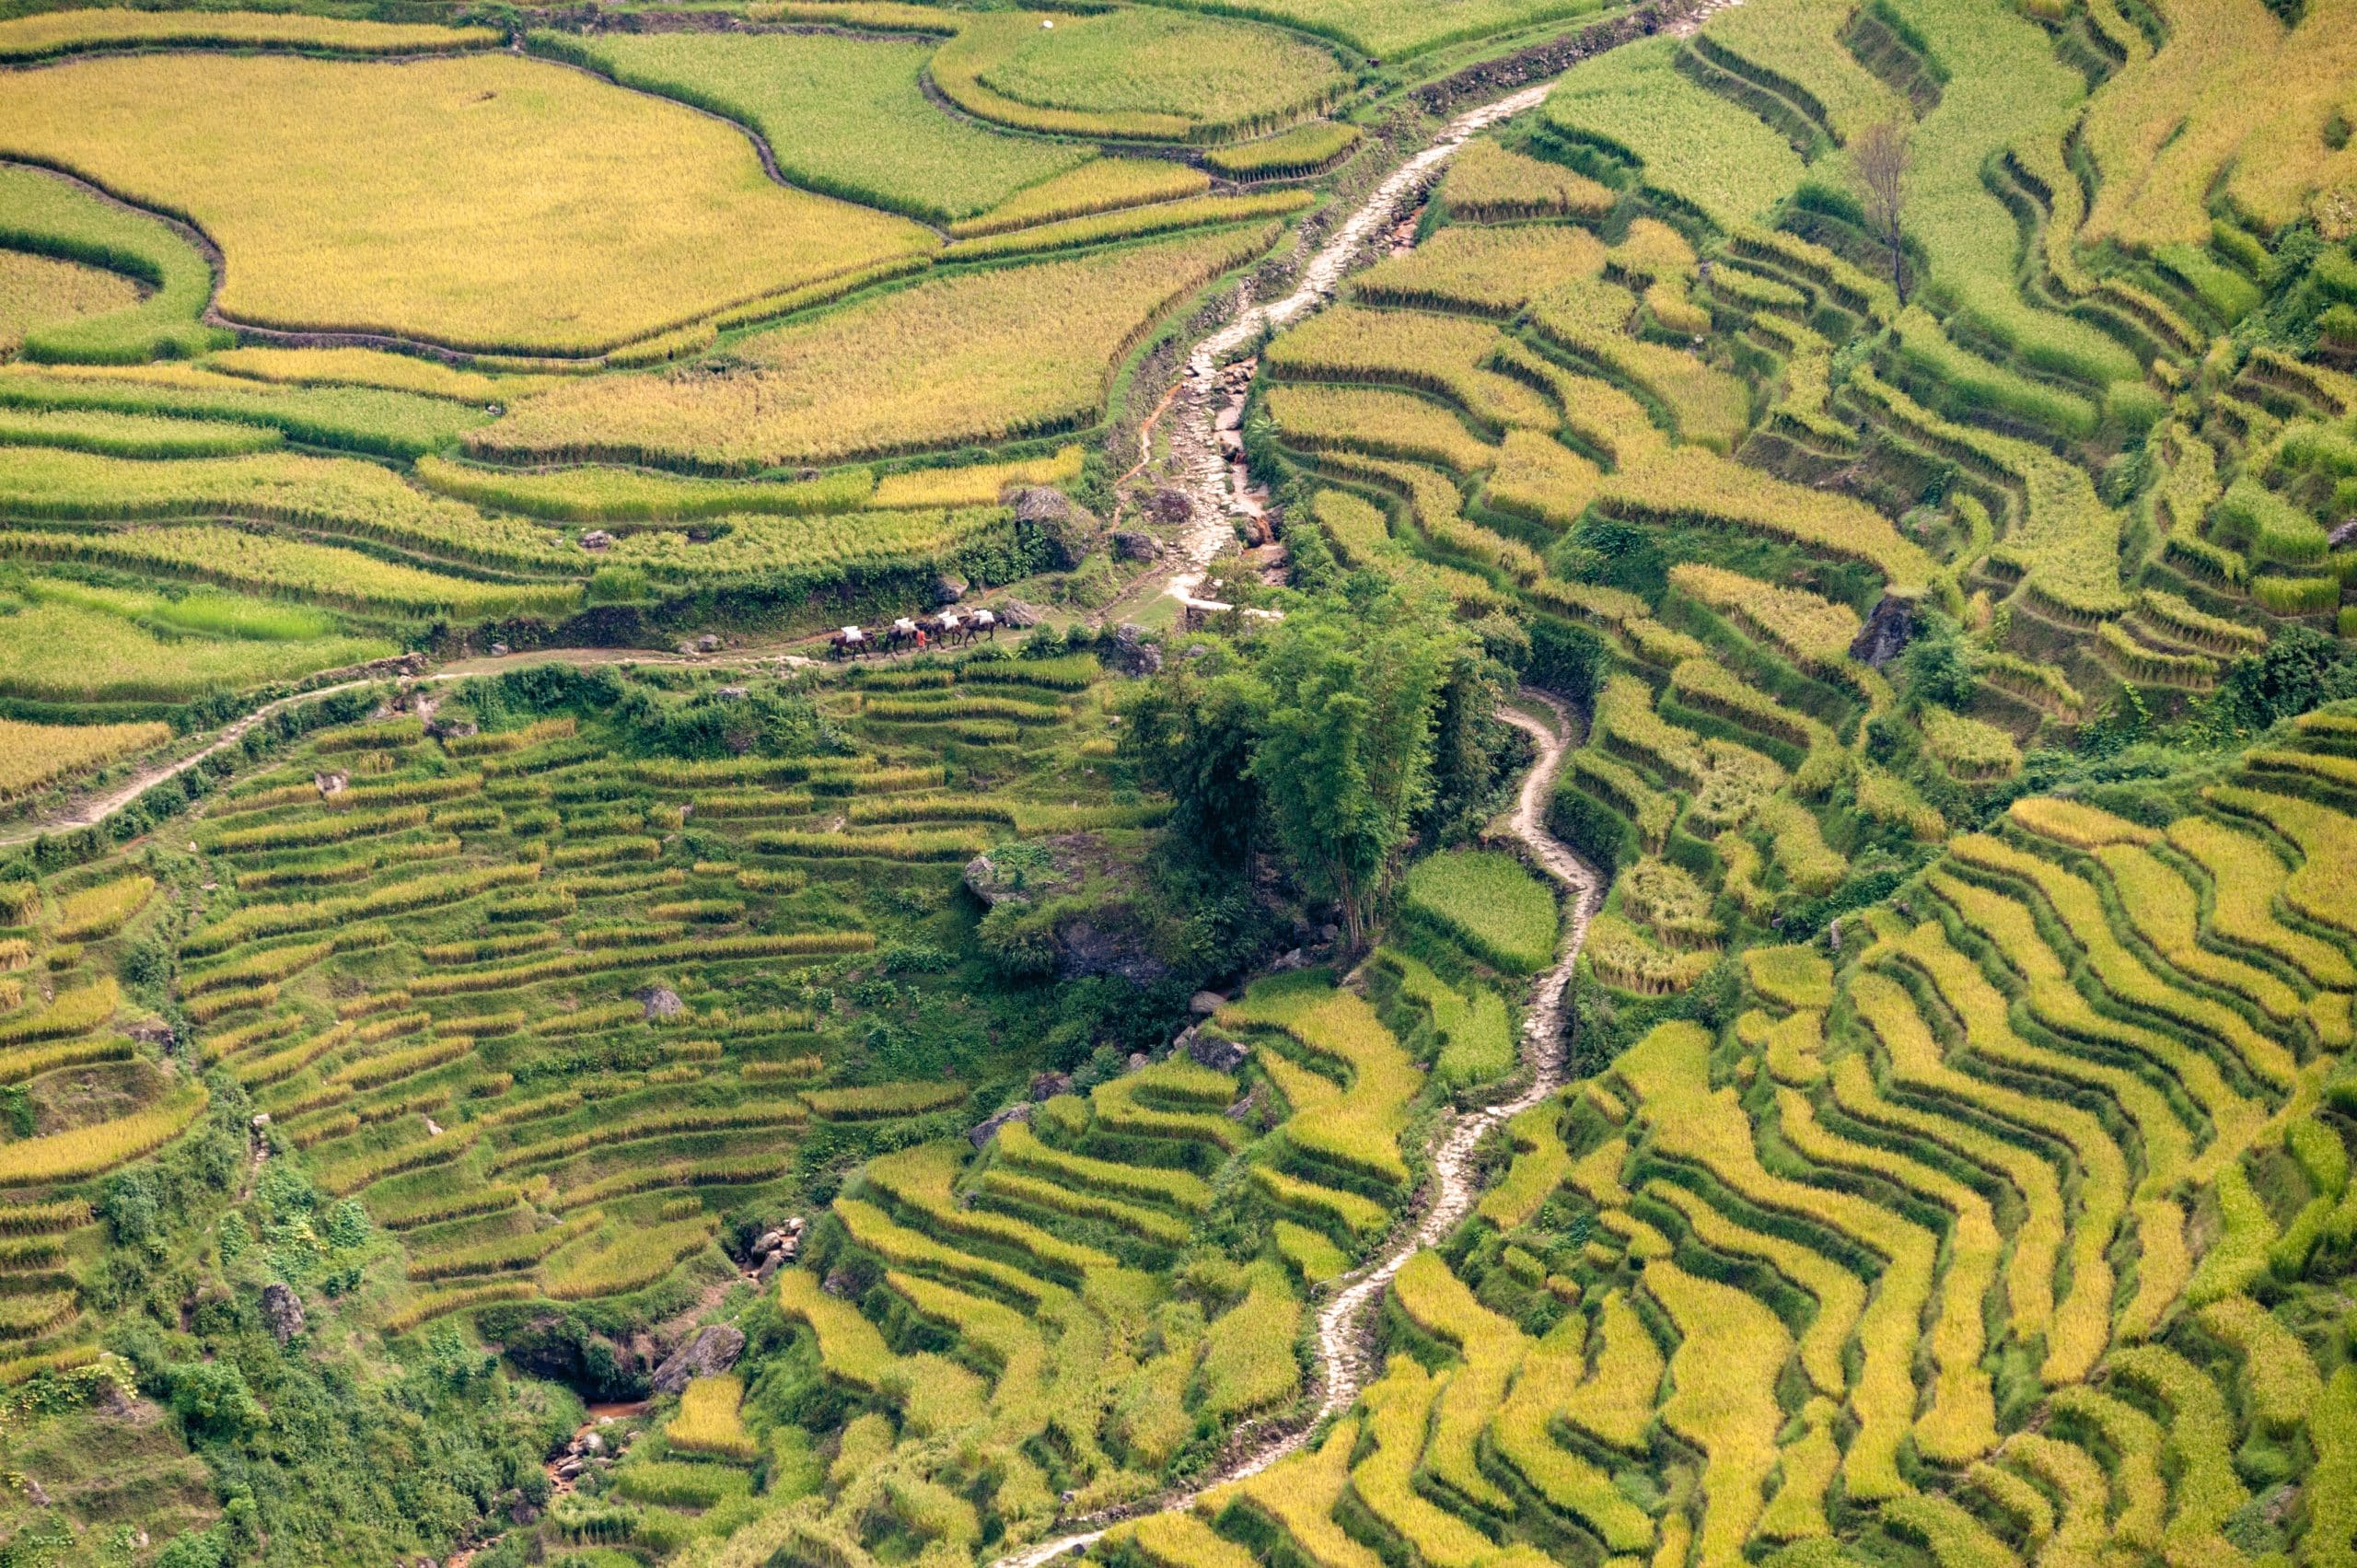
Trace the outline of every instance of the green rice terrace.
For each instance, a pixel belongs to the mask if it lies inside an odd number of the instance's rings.
[[[2357,0],[737,0],[537,8],[438,0],[117,7],[0,0],[0,1568],[2357,1568]]]

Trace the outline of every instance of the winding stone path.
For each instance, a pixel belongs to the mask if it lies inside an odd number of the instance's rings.
[[[1317,1429],[1354,1403],[1374,1368],[1374,1310],[1395,1274],[1414,1253],[1437,1244],[1469,1212],[1480,1191],[1472,1179],[1472,1154],[1484,1133],[1557,1091],[1563,1080],[1561,1027],[1563,1000],[1591,919],[1602,901],[1605,879],[1546,827],[1547,807],[1577,726],[1568,707],[1551,695],[1526,687],[1517,698],[1547,716],[1508,707],[1500,716],[1533,737],[1538,751],[1505,825],[1566,894],[1565,918],[1557,963],[1536,981],[1525,1010],[1522,1050],[1527,1085],[1509,1099],[1454,1117],[1435,1142],[1418,1220],[1377,1258],[1346,1279],[1318,1310],[1317,1406],[1307,1418],[1250,1444],[1192,1489],[1083,1521],[1081,1526],[997,1560],[991,1568],[1040,1568],[1051,1559],[1094,1542],[1115,1524],[1148,1514],[1186,1509],[1208,1490],[1255,1475],[1301,1448]]]

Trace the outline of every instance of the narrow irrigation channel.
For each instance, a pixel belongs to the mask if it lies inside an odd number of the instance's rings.
[[[1374,1310],[1395,1274],[1414,1253],[1436,1244],[1469,1213],[1480,1191],[1473,1179],[1473,1150],[1486,1132],[1557,1091],[1562,1084],[1562,1007],[1591,919],[1603,900],[1604,878],[1546,827],[1547,806],[1577,730],[1568,707],[1550,694],[1525,688],[1518,700],[1546,715],[1508,708],[1502,716],[1534,738],[1538,751],[1505,824],[1536,862],[1565,889],[1566,919],[1556,964],[1535,982],[1526,1008],[1521,1048],[1527,1086],[1511,1098],[1453,1118],[1434,1143],[1419,1218],[1376,1258],[1346,1278],[1318,1308],[1317,1319],[1316,1406],[1307,1417],[1240,1445],[1234,1457],[1192,1488],[1075,1523],[1077,1527],[999,1559],[991,1568],[1039,1568],[1060,1555],[1085,1548],[1119,1523],[1151,1514],[1189,1508],[1206,1491],[1258,1473],[1300,1449],[1316,1431],[1355,1401],[1374,1367]]]

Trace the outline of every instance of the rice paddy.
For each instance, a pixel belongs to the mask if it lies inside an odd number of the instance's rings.
[[[714,110],[760,132],[794,183],[939,223],[968,218],[1087,162],[1086,147],[999,135],[936,110],[923,96],[919,78],[935,45],[823,34],[610,34],[578,45],[566,35],[542,35],[541,42],[595,65],[622,82]]]
[[[0,97],[0,150],[65,166],[135,200],[186,216],[215,239],[230,261],[218,303],[226,315],[261,326],[373,332],[492,352],[591,354],[769,296],[927,249],[924,231],[903,221],[771,183],[743,135],[706,118],[538,61],[471,55],[387,65],[257,54],[217,57],[161,53],[87,60],[10,75]],[[273,169],[307,168],[308,183],[291,186]],[[407,149],[396,161],[377,156],[389,142]]]
[[[471,440],[472,449],[506,458],[651,459],[728,471],[1047,433],[1094,420],[1115,360],[1167,308],[1267,243],[1250,232],[1162,243],[1098,256],[929,280],[804,324],[789,325],[743,340],[737,351],[742,368],[725,375],[680,374],[601,378],[539,396]],[[865,378],[847,381],[836,371],[845,362],[868,366]]]
[[[10,1561],[476,1561],[975,1568],[1175,1490],[1216,1485],[1083,1544],[1101,1568],[2342,1562],[2357,1515],[2357,1401],[2338,1329],[2357,1240],[2349,1170],[2357,786],[2338,530],[2357,497],[2345,10],[1771,0],[1564,44],[1586,6],[1489,0],[1421,10],[1344,0],[1039,12],[795,0],[717,13],[531,17],[528,34],[283,13],[56,12],[1,23],[0,301],[0,1381],[20,1389],[10,1458],[52,1501],[0,1500]],[[1452,651],[1363,946],[1269,832],[1195,859],[1203,802],[1150,782],[1132,703],[1273,705],[1260,651],[1309,625],[1429,598]],[[1425,128],[1556,72],[1542,104],[1472,137],[1370,257],[1209,400],[1156,401],[1238,299],[1271,300]],[[1553,1039],[1528,1029],[1572,912],[1504,851],[1524,741],[1483,716],[1518,684],[1576,714],[1545,821],[1602,875]],[[841,670],[765,659],[813,629],[976,596],[1042,630]],[[493,650],[499,677],[366,679],[271,714],[94,830],[65,813],[289,687],[412,650],[434,667]],[[1205,568],[1251,616],[1170,608],[1158,587],[1230,461],[1280,547]],[[1320,1439],[1238,1481],[1230,1458],[1304,1424],[1334,1378],[1322,1309],[1378,1260],[1356,1371]],[[403,1502],[333,1446],[301,1379],[341,1356],[354,1430],[399,1431]],[[648,1398],[658,1360],[722,1323],[748,1337],[567,1448],[580,1400]],[[1562,1052],[1563,1086],[1442,1156],[1454,1119],[1526,1084],[1525,1047]],[[1414,1244],[1438,1159],[1462,1158],[1462,1216]],[[1863,179],[1894,136],[1910,154],[1894,215]],[[269,1337],[262,1287],[293,1289],[308,1327]],[[99,1376],[157,1413],[134,1444]]]

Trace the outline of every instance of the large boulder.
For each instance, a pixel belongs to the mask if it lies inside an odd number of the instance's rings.
[[[1101,528],[1095,516],[1052,487],[1032,486],[1016,493],[1013,505],[1018,532],[1037,539],[1045,548],[1049,564],[1055,570],[1070,570],[1079,565],[1097,542]]]
[[[299,1298],[292,1288],[283,1283],[272,1282],[263,1287],[261,1297],[261,1311],[263,1320],[276,1342],[283,1346],[306,1331],[306,1319]]]
[[[656,985],[638,993],[635,998],[642,1003],[644,1017],[648,1021],[663,1021],[677,1017],[686,1011],[684,1003],[676,992],[666,986]]]
[[[1880,668],[1905,649],[1911,637],[1914,625],[1914,602],[1910,599],[1887,594],[1879,600],[1851,646],[1850,656],[1871,668]]]
[[[1159,673],[1164,662],[1161,648],[1150,640],[1143,629],[1133,624],[1124,623],[1116,630],[1113,639],[1114,660],[1124,674],[1141,678]]]
[[[979,1150],[986,1146],[1003,1126],[1014,1121],[1029,1121],[1035,1108],[1031,1102],[1018,1102],[1003,1108],[970,1130],[968,1135],[970,1145]]]
[[[1158,558],[1162,550],[1153,536],[1141,530],[1117,529],[1109,537],[1114,558],[1123,561],[1149,561]]]
[[[747,1339],[739,1330],[727,1325],[706,1325],[693,1338],[659,1364],[649,1382],[656,1394],[679,1393],[692,1378],[717,1375],[733,1367],[743,1352]]]
[[[1188,1047],[1188,1054],[1196,1063],[1218,1073],[1234,1074],[1248,1060],[1248,1051],[1239,1043],[1221,1036],[1199,1032]]]

